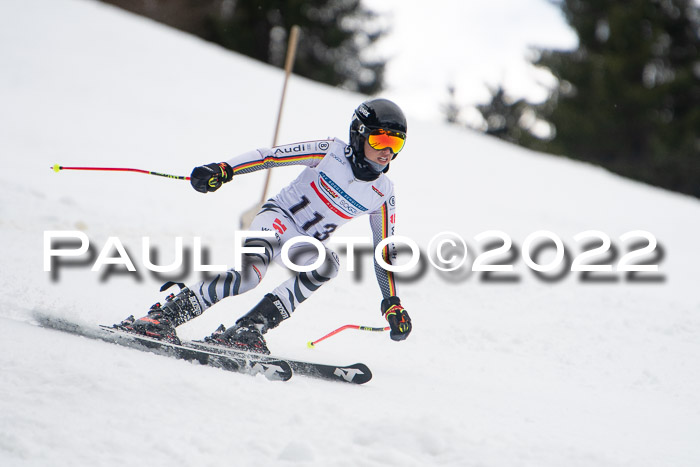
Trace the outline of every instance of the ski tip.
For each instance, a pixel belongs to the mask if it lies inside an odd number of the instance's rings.
[[[333,373],[334,378],[333,379],[337,381],[355,384],[362,384],[366,383],[372,379],[372,374],[367,365],[360,363],[355,364],[342,367],[336,367]]]
[[[363,384],[369,382],[373,376],[371,371],[368,366],[362,363],[358,363],[352,366],[362,372],[362,374],[358,376],[356,381],[353,381],[357,384]]]

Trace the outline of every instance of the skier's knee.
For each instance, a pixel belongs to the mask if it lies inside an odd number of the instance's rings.
[[[257,253],[247,253],[243,254],[241,265],[241,272],[244,282],[257,284],[262,280],[273,257],[273,252],[271,244],[265,239],[261,238],[248,238],[244,243],[244,247],[257,247],[261,251]]]
[[[262,255],[244,254],[242,260],[240,273],[244,282],[250,284],[258,284],[266,274],[269,263],[263,260]]]

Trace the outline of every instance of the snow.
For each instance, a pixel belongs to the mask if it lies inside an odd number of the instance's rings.
[[[0,221],[3,266],[0,270],[0,465],[291,465],[692,466],[700,464],[700,328],[697,274],[700,201],[629,181],[585,164],[528,151],[476,134],[409,116],[410,139],[389,173],[397,185],[398,231],[425,248],[438,232],[453,231],[465,238],[471,254],[464,269],[444,274],[429,265],[400,285],[400,295],[415,324],[407,341],[396,344],[384,334],[347,330],[309,350],[305,344],[346,323],[383,326],[378,307],[380,297],[368,255],[361,255],[356,273],[344,271],[267,338],[274,353],[329,363],[365,362],[375,379],[360,387],[296,377],[285,383],[274,383],[42,329],[32,324],[33,309],[91,323],[112,323],[161,299],[160,283],[141,263],[141,237],[150,237],[162,265],[172,261],[175,236],[182,236],[187,247],[200,235],[212,264],[232,263],[231,245],[240,214],[257,201],[263,174],[241,176],[214,194],[200,195],[184,182],[137,174],[51,171],[53,164],[133,167],[184,175],[194,167],[270,144],[283,76],[281,72],[115,8],[87,0],[8,0],[0,3],[0,151],[2,155]],[[657,237],[662,255],[643,258],[660,266],[659,272],[638,275],[654,280],[631,280],[622,272],[607,273],[605,281],[582,281],[580,273],[566,272],[552,281],[537,277],[519,257],[525,238],[534,231],[549,230],[560,237],[572,257],[582,250],[573,235],[593,228],[607,234],[618,251],[612,265],[631,247],[618,237],[628,231],[645,230]],[[279,141],[287,142],[346,135],[350,113],[364,97],[292,77]],[[77,229],[88,234],[94,259],[111,236],[121,239],[139,273],[90,272],[90,257],[53,275],[42,270],[44,231]],[[289,273],[274,267],[257,291],[223,302],[177,330],[183,338],[198,338],[232,322]],[[474,239],[488,229],[504,231],[514,242],[512,281],[490,281],[468,268],[488,242]],[[293,167],[274,171],[271,190],[278,190],[299,171]],[[369,236],[366,222],[358,219],[337,234]],[[538,262],[548,262],[547,249]]]

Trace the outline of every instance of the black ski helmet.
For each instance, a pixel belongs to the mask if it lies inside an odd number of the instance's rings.
[[[403,112],[398,105],[388,99],[379,98],[366,101],[355,109],[350,126],[350,145],[353,150],[351,158],[351,164],[356,177],[362,180],[375,180],[380,174],[371,169],[364,156],[364,145],[365,137],[362,133],[367,130],[384,129],[396,131],[406,134],[407,130],[407,123]],[[388,164],[383,172],[388,171]],[[392,160],[397,156],[394,154]]]

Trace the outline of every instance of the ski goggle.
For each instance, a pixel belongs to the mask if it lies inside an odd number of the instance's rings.
[[[406,134],[401,132],[383,129],[366,129],[363,133],[367,139],[369,145],[373,148],[377,150],[388,148],[390,148],[394,154],[398,154],[402,149],[405,143]]]

